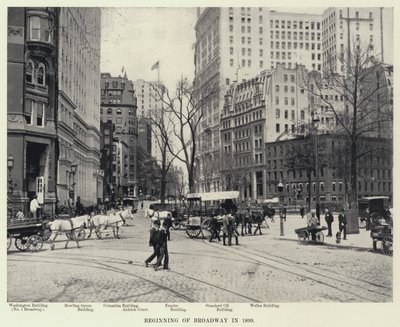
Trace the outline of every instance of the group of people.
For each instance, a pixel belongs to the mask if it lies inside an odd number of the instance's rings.
[[[347,217],[346,217],[344,209],[342,208],[338,216],[339,230],[336,235],[336,239],[340,239],[343,232],[343,240],[347,240]],[[332,213],[330,209],[325,209],[325,221],[327,225],[328,231],[327,237],[331,237],[333,236],[332,231],[332,223],[334,222],[334,218]],[[316,216],[314,212],[309,212],[307,215],[307,225],[310,227],[320,225],[320,221],[319,220]],[[303,219],[304,215],[304,210],[303,205],[300,209],[300,213]]]
[[[224,208],[222,214],[211,218],[210,227],[210,235],[209,242],[213,242],[216,237],[220,243],[221,239],[219,235],[221,228],[219,221],[222,221],[222,229],[223,235],[222,237],[224,246],[229,245],[227,246],[232,246],[232,237],[236,238],[235,239],[235,245],[239,245],[238,237],[239,235],[236,228],[236,221],[234,216],[230,210],[229,214]]]

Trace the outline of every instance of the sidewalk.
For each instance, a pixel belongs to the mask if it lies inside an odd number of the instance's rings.
[[[367,251],[372,249],[372,240],[370,236],[370,231],[366,231],[365,229],[359,229],[359,234],[347,234],[347,240],[341,239],[340,244],[337,244],[335,235],[338,230],[338,217],[334,214],[334,221],[332,225],[332,237],[327,237],[327,230],[323,231],[325,237],[323,246],[328,246],[346,248],[359,251]],[[280,237],[280,224],[279,215],[275,215],[275,222],[273,223],[268,219],[270,230],[269,234],[274,236],[275,239],[281,238],[289,240],[297,240],[298,238],[295,229],[305,227],[307,226],[307,221],[305,216],[302,220],[301,215],[288,213],[287,216],[286,222],[284,222],[284,236]],[[323,216],[321,216],[321,226],[327,226]]]

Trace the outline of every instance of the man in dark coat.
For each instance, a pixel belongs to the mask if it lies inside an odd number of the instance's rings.
[[[302,218],[304,218],[305,211],[305,207],[304,209],[303,205],[301,205],[300,210],[301,219]]]
[[[340,214],[339,215],[339,230],[341,234],[343,230],[343,240],[346,240],[346,233],[347,219],[345,214],[344,209],[342,209]]]
[[[169,264],[169,260],[168,245],[167,247],[168,240],[167,233],[165,228],[161,228],[159,232],[159,251],[157,261],[154,267],[154,269],[156,272],[159,266],[160,268],[162,260],[164,260],[163,265],[163,269],[169,269],[168,264]]]
[[[172,226],[172,217],[171,213],[168,213],[166,218],[165,218],[163,222],[163,226],[165,229],[167,236],[168,241],[170,241],[170,229]]]
[[[160,252],[160,246],[159,242],[160,234],[159,228],[160,226],[160,222],[156,219],[153,223],[151,230],[150,228],[150,233],[149,246],[153,246],[153,252],[145,261],[145,266],[148,267],[148,264],[155,258],[159,256]]]
[[[327,224],[328,230],[327,238],[328,237],[332,237],[332,224],[334,220],[333,216],[330,210],[328,209],[326,209],[325,220]]]
[[[209,242],[212,242],[214,238],[217,238],[219,243],[221,239],[219,235],[220,231],[220,230],[217,218],[218,217],[214,216],[211,218],[210,225],[210,235]]]

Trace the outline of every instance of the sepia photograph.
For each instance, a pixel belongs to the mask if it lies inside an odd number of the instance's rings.
[[[182,303],[200,303],[217,318],[231,312],[234,303],[266,309],[280,303],[365,303],[394,304],[393,205],[394,7],[321,7],[286,7],[248,6],[174,7],[166,5],[158,7],[69,6],[66,1],[62,6],[46,7],[7,6],[6,68],[7,142],[6,151],[7,213],[6,286],[6,301],[16,308],[30,302],[29,311],[40,311],[40,304],[59,303],[81,311],[93,311],[92,303],[105,303],[112,308],[141,311],[137,303],[165,304],[169,313],[185,313],[188,309]],[[197,326],[213,326],[220,321],[199,320]],[[175,322],[145,319],[143,324]],[[156,311],[149,310],[148,317],[156,317]]]

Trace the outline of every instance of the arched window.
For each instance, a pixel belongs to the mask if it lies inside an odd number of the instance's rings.
[[[37,74],[37,80],[38,84],[44,86],[45,84],[45,68],[43,64],[39,64],[39,66]]]
[[[29,60],[26,67],[26,82],[31,83],[33,83],[34,71],[34,63],[30,60]]]

